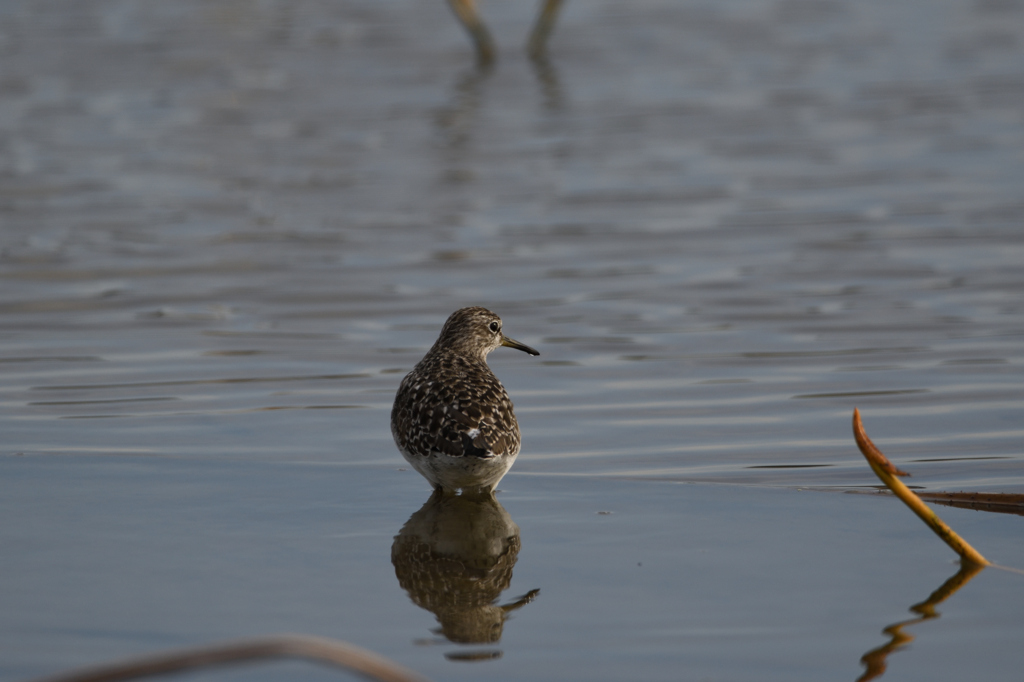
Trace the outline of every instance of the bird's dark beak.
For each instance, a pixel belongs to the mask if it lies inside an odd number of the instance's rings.
[[[511,338],[503,336],[502,338],[501,345],[519,350],[533,356],[538,356],[539,352],[534,349]]]

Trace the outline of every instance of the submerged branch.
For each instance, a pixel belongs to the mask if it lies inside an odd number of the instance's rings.
[[[922,492],[916,494],[921,498],[933,503],[949,506],[991,512],[1024,515],[1024,494],[965,492]]]

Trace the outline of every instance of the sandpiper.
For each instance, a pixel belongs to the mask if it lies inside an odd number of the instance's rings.
[[[503,335],[501,318],[486,308],[468,307],[455,311],[445,323],[437,340],[425,356],[401,382],[391,413],[391,430],[398,448],[407,461],[435,487],[447,492],[464,491],[492,491],[511,466],[520,449],[520,432],[511,401],[503,386],[487,365],[486,356],[500,346],[516,348],[536,357],[538,351]]]

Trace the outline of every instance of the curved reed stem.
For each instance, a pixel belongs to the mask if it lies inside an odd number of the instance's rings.
[[[855,407],[853,414],[853,430],[855,439],[860,450],[875,473],[889,489],[917,515],[945,542],[960,555],[962,562],[972,563],[984,566],[992,564],[940,519],[936,513],[896,477],[908,474],[897,469],[872,442],[864,430],[858,410]]]

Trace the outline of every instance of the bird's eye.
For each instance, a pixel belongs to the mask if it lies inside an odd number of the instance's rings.
[[[498,333],[500,329],[500,324],[496,321],[494,321],[490,323],[489,328],[490,329],[492,333]]]

